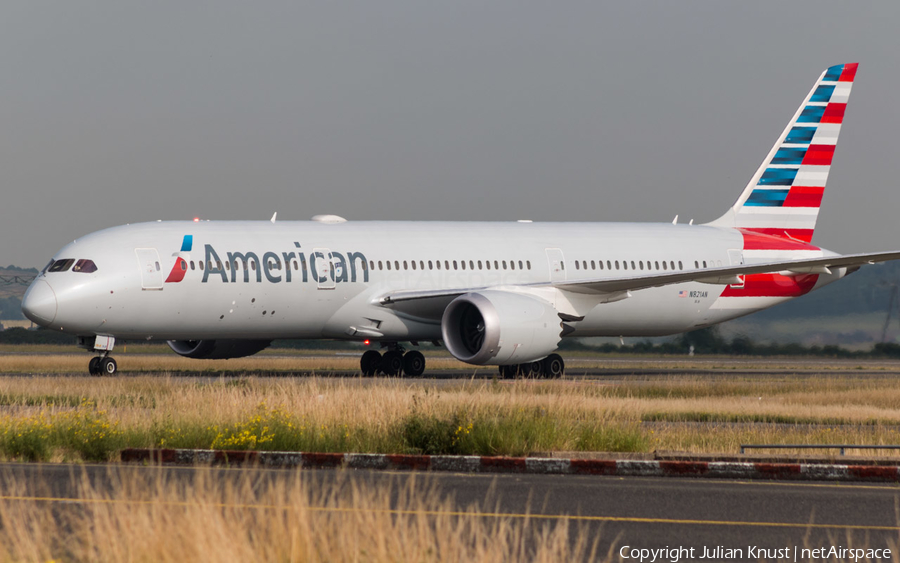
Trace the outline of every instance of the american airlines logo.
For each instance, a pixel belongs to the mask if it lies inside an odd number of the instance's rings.
[[[264,277],[270,283],[312,282],[317,283],[352,283],[369,281],[369,271],[367,259],[362,252],[350,252],[344,253],[316,248],[308,254],[300,250],[300,242],[294,242],[295,251],[229,251],[219,252],[210,244],[204,245],[204,258],[202,283],[208,283],[211,278],[226,283],[239,283],[262,282]],[[165,283],[176,283],[183,280],[188,265],[184,258],[178,257]],[[185,235],[180,252],[190,252],[193,245],[192,235]]]

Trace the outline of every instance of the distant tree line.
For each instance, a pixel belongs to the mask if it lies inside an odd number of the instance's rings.
[[[609,343],[593,346],[577,340],[563,341],[560,346],[561,350],[595,351],[601,353],[634,354],[687,355],[691,354],[698,355],[758,356],[814,356],[838,358],[900,358],[900,344],[892,343],[877,343],[869,350],[849,350],[836,345],[808,346],[798,343],[759,343],[743,335],[739,335],[729,339],[722,337],[716,326],[684,333],[667,342],[655,343],[646,340],[631,344],[622,345]]]
[[[10,265],[4,268],[0,266],[0,269],[7,271],[21,272],[23,273],[36,274],[39,272],[37,268],[24,268],[18,267],[14,265]]]
[[[837,358],[900,358],[900,343],[877,343],[869,350],[850,350],[833,345],[819,346],[806,346],[796,343],[774,344],[761,344],[741,335],[730,339],[723,338],[715,326],[682,334],[670,341],[661,343],[646,341],[623,345],[613,344],[592,345],[581,340],[563,340],[559,350],[594,352],[600,354],[618,354],[688,356],[693,346],[693,355],[756,356],[811,356]],[[76,342],[73,336],[42,328],[33,330],[15,327],[0,332],[0,343],[9,345],[40,344],[72,345]],[[341,341],[315,340],[275,340],[270,348],[279,349],[339,350],[362,351],[359,343]],[[130,345],[144,345],[145,341],[134,341]],[[423,343],[428,348],[434,348],[431,343]]]
[[[21,301],[18,297],[10,296],[4,298],[0,298],[0,319],[11,320],[20,320],[26,318],[22,315],[21,308]]]

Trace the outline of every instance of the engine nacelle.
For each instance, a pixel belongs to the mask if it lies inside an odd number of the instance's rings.
[[[266,348],[271,344],[271,340],[213,340],[179,341],[169,340],[167,342],[171,349],[179,355],[195,359],[226,359],[244,357],[255,354]]]
[[[461,361],[478,365],[504,365],[528,362],[544,358],[556,349],[561,339],[562,323],[557,311],[552,305],[535,297],[497,290],[488,290],[459,296],[447,306],[442,317],[442,332],[444,343],[451,354]]]

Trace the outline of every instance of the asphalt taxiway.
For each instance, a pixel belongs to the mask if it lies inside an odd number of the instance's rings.
[[[450,500],[449,511],[461,518],[528,520],[537,534],[544,523],[565,521],[598,542],[600,555],[628,546],[647,549],[680,546],[701,549],[705,546],[780,548],[787,546],[811,547],[836,545],[881,548],[897,547],[900,529],[900,488],[896,485],[814,482],[797,483],[698,479],[620,478],[599,476],[424,473],[355,470],[301,470],[302,476],[315,490],[336,489],[338,494],[351,483],[368,488],[386,488],[396,493],[412,482],[415,487]],[[125,472],[163,471],[167,479],[193,479],[202,469],[186,467],[149,467],[114,465],[0,464],[3,487],[0,501],[69,504],[96,501],[78,498],[78,483],[86,476],[99,491],[110,490]],[[256,478],[275,479],[288,475],[290,470],[214,468],[216,479],[238,479],[248,471],[258,471]]]

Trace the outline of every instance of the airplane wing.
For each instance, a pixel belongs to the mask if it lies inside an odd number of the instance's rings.
[[[832,256],[774,262],[743,264],[732,266],[661,273],[657,272],[623,277],[609,277],[571,281],[546,282],[520,285],[515,287],[554,287],[577,293],[596,294],[600,295],[624,292],[688,282],[696,282],[725,285],[740,283],[738,276],[763,273],[783,273],[787,275],[830,274],[830,268],[859,266],[900,259],[900,251]],[[453,297],[467,293],[488,289],[488,286],[433,290],[399,290],[379,297],[379,304],[385,305],[416,300]]]

